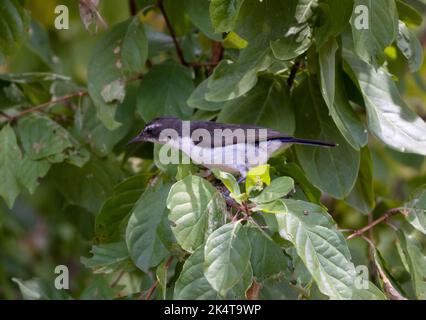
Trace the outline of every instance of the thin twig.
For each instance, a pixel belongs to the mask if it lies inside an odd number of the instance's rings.
[[[159,283],[158,278],[151,286],[148,290],[145,297],[145,300],[150,300],[155,290],[158,286]],[[172,262],[174,257],[172,256],[166,261],[165,265],[165,269],[167,272],[167,270],[170,266]]]
[[[9,114],[3,113],[5,112],[0,111],[0,115],[2,116],[10,122],[14,121],[13,120],[13,117],[8,115]]]
[[[168,29],[173,41],[180,63],[185,66],[189,66],[185,59],[184,56],[182,49],[180,46],[173,28],[164,7],[163,0],[158,0],[157,4],[163,16]]]
[[[137,9],[137,5],[136,0],[129,0],[129,5],[130,13],[133,17],[134,16],[136,15],[138,11]]]
[[[118,284],[122,278],[125,273],[125,272],[126,271],[122,270],[114,281],[110,286],[110,288],[115,288]]]
[[[54,105],[70,100],[76,97],[82,97],[88,95],[88,91],[79,91],[74,93],[60,97],[54,100],[49,101],[45,103],[41,104],[25,110],[21,112],[17,115],[13,117],[12,116],[12,121],[15,121],[20,118],[28,114],[33,112],[40,111],[45,108]]]
[[[347,241],[358,236],[368,231],[377,225],[384,221],[385,221],[395,215],[400,213],[404,213],[402,208],[395,208],[388,211],[382,216],[378,219],[374,221],[373,221],[361,229],[358,230],[353,233],[347,237]]]

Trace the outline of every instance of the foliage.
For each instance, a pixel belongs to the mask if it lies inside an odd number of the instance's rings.
[[[32,299],[121,299],[426,299],[426,170],[424,158],[426,154],[426,67],[423,63],[424,28],[420,27],[426,4],[419,0],[182,0],[78,1],[62,1],[70,10],[70,30],[54,29],[56,0],[40,1],[1,0],[0,11],[0,297]],[[252,169],[243,185],[233,175],[216,169],[209,173],[192,164],[164,165],[158,161],[158,148],[148,144],[125,145],[149,121],[161,115],[264,126],[301,138],[333,141],[339,145],[333,149],[294,146],[270,160],[269,164]],[[67,265],[70,270],[70,291],[56,290],[54,283],[56,265]]]

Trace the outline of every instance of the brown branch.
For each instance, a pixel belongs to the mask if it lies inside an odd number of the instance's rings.
[[[181,64],[185,66],[189,66],[185,59],[184,56],[182,49],[180,46],[173,28],[166,12],[163,2],[163,0],[158,0],[157,5],[161,12],[163,16],[168,29],[173,41],[179,59]]]
[[[160,281],[156,280],[155,281],[148,290],[145,297],[145,300],[150,300],[155,290],[158,286],[159,282]],[[170,266],[172,262],[174,257],[172,256],[166,261],[165,265],[165,269],[167,272],[167,270]]]
[[[130,14],[133,16],[135,16],[137,13],[138,12],[136,0],[129,0],[129,4]]]
[[[74,93],[60,97],[54,100],[49,101],[45,103],[41,104],[25,110],[21,112],[17,115],[12,117],[11,121],[15,121],[20,118],[27,115],[28,114],[33,112],[40,111],[45,108],[54,105],[70,100],[76,97],[82,97],[88,95],[88,91],[79,91]]]
[[[347,240],[350,240],[363,234],[382,222],[387,220],[393,216],[398,214],[401,213],[405,214],[404,209],[400,208],[395,208],[388,211],[382,216],[378,219],[369,223],[369,224],[364,227],[363,228],[356,231],[347,237]]]

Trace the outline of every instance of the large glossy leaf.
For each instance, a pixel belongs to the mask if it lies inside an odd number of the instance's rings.
[[[245,94],[253,88],[257,82],[257,74],[262,71],[265,71],[273,62],[269,49],[260,50],[254,46],[249,48],[243,49],[237,61],[233,63],[227,60],[223,60],[215,69],[214,73],[209,79],[208,86],[209,90],[205,95],[205,100],[212,102],[218,102],[230,100],[237,98]]]
[[[371,131],[383,142],[389,146],[402,152],[416,153],[426,155],[426,123],[414,112],[408,107],[401,97],[395,84],[391,78],[385,70],[381,68],[377,69],[357,58],[352,52],[349,44],[344,51],[344,56],[360,87],[364,100],[367,112],[368,125]]]
[[[247,268],[250,267],[251,246],[245,230],[240,222],[226,224],[214,231],[208,238],[206,242],[204,252],[205,256],[204,269],[204,274],[211,286],[223,296],[234,286],[240,281]]]
[[[5,57],[15,52],[22,44],[28,34],[30,21],[28,12],[23,8],[18,0],[2,0],[0,3],[0,64],[2,64]]]
[[[336,41],[333,38],[333,40],[326,42],[319,51],[320,72],[321,92],[331,115],[336,125],[342,134],[352,147],[358,150],[367,143],[367,132],[360,120],[349,103],[343,84],[343,78],[340,69],[340,65],[336,59],[336,52],[338,48]]]
[[[355,50],[359,57],[366,62],[375,65],[379,65],[383,63],[384,59],[384,49],[392,43],[396,38],[398,30],[398,13],[396,7],[395,0],[355,0],[354,7],[354,12],[351,19],[352,33],[354,41]]]
[[[330,216],[321,207],[306,202],[293,200],[285,200],[289,213],[276,216],[281,237],[293,243],[296,249],[298,254],[315,280],[317,285],[322,293],[329,296],[332,299],[349,299],[352,297],[354,282],[356,274],[354,265],[351,261],[351,256],[345,240],[342,234],[337,230]]]
[[[247,235],[250,241],[251,247],[251,255],[250,259],[254,277],[261,282],[272,276],[279,274],[288,274],[288,266],[289,260],[284,254],[282,249],[258,226],[252,223],[250,223],[244,227],[247,229]]]
[[[22,158],[22,154],[17,143],[15,134],[12,128],[8,124],[0,130],[0,174],[2,178],[0,180],[0,194],[10,208],[19,194],[21,189],[18,181],[17,172]]]
[[[224,200],[220,192],[207,181],[197,176],[189,176],[174,184],[170,191],[167,201],[167,206],[170,211],[169,219],[172,221],[172,230],[178,242],[184,250],[191,252],[204,243],[208,236],[225,222],[226,216],[226,208]]]
[[[117,25],[104,35],[96,46],[90,62],[88,66],[88,85],[89,93],[95,104],[98,117],[107,128],[111,130],[118,128],[121,124],[115,120],[115,115],[118,104],[124,101],[125,93],[125,84],[126,78],[130,77],[142,71],[148,54],[147,40],[143,26],[139,15]]]
[[[164,234],[168,229],[166,201],[170,188],[169,184],[164,183],[160,180],[154,186],[147,189],[142,195],[133,209],[127,226],[126,235],[126,242],[131,257],[135,264],[142,270],[146,272],[152,267],[156,266],[169,255],[168,246],[170,245],[165,241]]]
[[[294,100],[298,105],[296,112],[297,125],[296,136],[302,138],[310,138],[333,142],[339,144],[335,147],[331,148],[325,148],[306,146],[296,146],[296,150],[298,158],[309,180],[316,186],[323,191],[337,198],[344,198],[352,189],[356,180],[360,163],[360,154],[345,140],[328,114],[326,106],[316,85],[312,82],[305,81],[294,92]]]
[[[154,66],[141,82],[137,105],[138,110],[144,120],[149,121],[157,117],[166,115],[179,117],[184,119],[189,117],[193,111],[187,106],[187,101],[191,93],[194,89],[190,70],[175,62],[168,61],[162,64]]]
[[[210,284],[204,275],[204,246],[201,246],[193,252],[190,257],[186,260],[179,277],[175,284],[174,295],[174,299],[181,300],[194,300],[192,299],[208,300],[217,299],[219,296]]]
[[[227,102],[221,111],[218,117],[218,122],[229,123],[235,123],[256,125],[274,129],[292,136],[295,128],[294,117],[294,113],[288,87],[281,79],[272,77],[261,77],[255,87],[247,93],[239,98]]]

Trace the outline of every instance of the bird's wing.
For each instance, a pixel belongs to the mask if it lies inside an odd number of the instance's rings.
[[[271,129],[251,125],[223,124],[210,121],[190,121],[190,129],[191,137],[194,143],[195,144],[201,147],[216,147],[225,146],[238,143],[254,143],[273,139],[284,138],[290,138],[288,135]],[[215,130],[218,130],[215,135]]]

